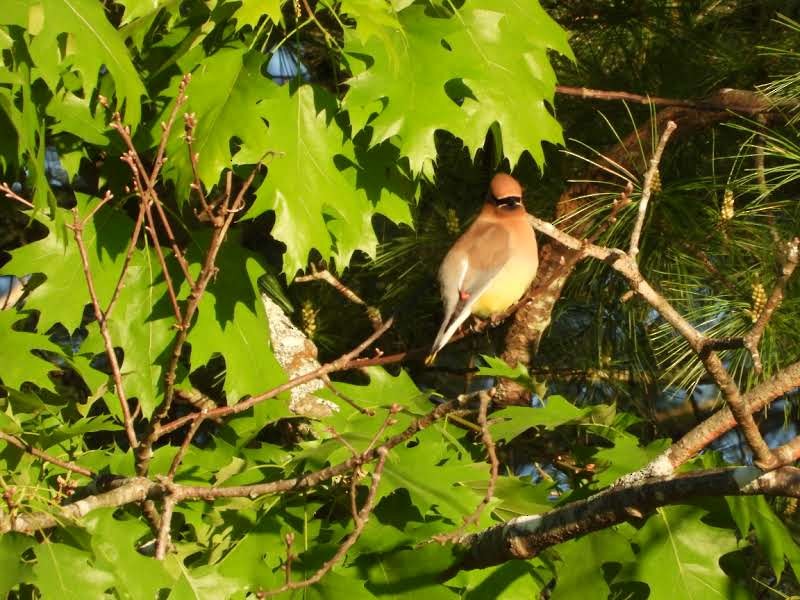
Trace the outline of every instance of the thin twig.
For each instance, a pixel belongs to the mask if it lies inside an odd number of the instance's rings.
[[[138,155],[133,151],[129,150],[119,158],[129,166],[132,173],[132,183],[134,190],[140,198],[141,207],[147,220],[146,230],[153,244],[167,287],[168,296],[170,300],[177,323],[181,322],[181,312],[171,275],[167,269],[166,262],[155,228],[155,224],[150,206],[151,204],[143,190],[143,183],[144,173],[140,171]]]
[[[422,430],[448,415],[461,410],[465,399],[460,397],[438,405],[427,414],[414,420],[406,429],[388,439],[378,448],[348,459],[342,462],[296,478],[244,486],[206,487],[171,484],[169,489],[161,482],[156,482],[141,476],[113,482],[112,489],[84,497],[80,503],[73,503],[60,507],[58,512],[48,511],[21,515],[14,520],[4,519],[0,514],[0,534],[11,530],[29,533],[57,526],[65,520],[78,519],[99,508],[122,506],[133,503],[143,503],[146,509],[147,503],[162,499],[169,495],[177,502],[188,500],[201,500],[212,501],[217,498],[254,497],[309,489],[323,482],[350,472],[356,467],[376,460],[380,454],[406,442]],[[151,520],[156,524],[155,528],[159,531],[161,518],[154,513]]]
[[[264,596],[273,596],[287,591],[306,588],[320,581],[346,554],[359,538],[369,519],[374,504],[382,474],[389,451],[382,447],[377,450],[378,460],[372,473],[372,480],[366,500],[354,518],[354,528],[332,557],[327,561],[310,577],[304,580],[296,582],[288,582],[280,588],[264,592]]]
[[[688,108],[697,110],[714,111],[731,111],[749,114],[757,114],[775,111],[766,99],[753,92],[741,90],[732,91],[747,94],[750,104],[735,101],[741,100],[738,94],[733,96],[732,101],[726,101],[724,97],[707,100],[692,100],[669,98],[637,94],[621,91],[610,91],[571,86],[557,85],[556,92],[563,95],[574,96],[587,99],[594,99],[610,101],[622,100],[639,104]]]
[[[671,120],[667,122],[666,127],[659,141],[656,149],[650,161],[649,166],[644,178],[642,194],[639,204],[637,220],[632,233],[629,250],[629,254],[634,261],[639,251],[639,241],[645,218],[649,200],[655,175],[658,171],[658,167],[665,147],[670,137],[677,126],[675,122]]]
[[[69,471],[88,477],[94,477],[95,473],[89,469],[68,461],[64,461],[34,447],[27,442],[13,435],[0,431],[0,439],[44,461],[55,465]]]
[[[364,452],[365,453],[369,453],[375,446],[377,442],[388,428],[396,424],[397,422],[395,415],[402,411],[402,406],[395,403],[390,406],[388,414],[379,428],[373,435]]]
[[[145,213],[145,202],[140,197],[139,202],[139,211],[129,243],[121,271],[116,285],[106,309],[105,313],[107,317],[110,315],[119,297],[121,291],[124,286],[124,280],[137,245],[144,219]]]
[[[292,563],[295,557],[292,551],[292,547],[294,542],[295,536],[294,532],[286,532],[286,534],[284,539],[286,548],[286,558],[284,566],[285,578],[285,585],[289,585],[291,581]]]
[[[192,440],[205,419],[207,413],[207,409],[203,409],[197,418],[195,418],[186,434],[178,452],[174,457],[167,475],[167,479],[171,481],[172,480],[184,457]]]
[[[97,204],[93,206],[89,213],[83,218],[82,222],[82,226],[89,222],[102,207],[109,202],[115,197],[110,190],[107,190],[103,197]]]
[[[326,429],[332,436],[335,439],[347,449],[349,450],[352,456],[358,456],[359,452],[353,447],[351,443],[347,440],[332,426],[331,426],[326,428]]]
[[[569,248],[606,263],[627,279],[632,289],[641,296],[685,339],[704,364],[706,370],[714,379],[721,391],[756,458],[755,464],[764,469],[776,468],[777,461],[764,440],[735,383],[717,354],[705,346],[706,338],[678,312],[663,296],[656,292],[639,271],[638,265],[632,256],[618,249],[602,247],[575,238],[558,229],[551,224],[531,215],[528,219],[535,228]]]
[[[755,371],[760,374],[762,370],[762,364],[758,347],[761,339],[768,323],[775,311],[780,305],[783,299],[786,286],[797,266],[800,259],[800,238],[796,237],[788,243],[781,259],[782,266],[780,276],[751,330],[744,337],[744,346],[751,354]]]
[[[179,327],[183,328],[183,321],[175,287],[173,281],[166,264],[166,259],[158,239],[150,203],[146,199],[142,199],[145,206],[145,214],[147,221],[146,230],[150,238],[158,259],[167,287],[167,291],[173,310],[176,321]]]
[[[131,449],[136,449],[138,444],[126,396],[123,388],[121,372],[107,324],[106,318],[102,311],[95,288],[86,247],[83,238],[83,222],[79,217],[77,210],[73,208],[73,223],[70,227],[73,232],[74,238],[80,254],[84,274],[95,315],[103,340],[106,353],[111,369],[116,391],[123,414],[124,426]]]
[[[369,305],[352,290],[344,284],[327,269],[317,270],[312,266],[312,273],[302,276],[296,277],[294,281],[300,283],[312,281],[324,281],[330,285],[344,297],[351,302],[363,307],[374,329],[378,329],[382,324],[382,320],[378,309]]]
[[[195,153],[193,148],[194,136],[194,131],[196,127],[196,117],[195,113],[184,114],[185,128],[184,138],[188,148],[193,177],[192,189],[196,191],[201,202],[203,213],[207,215],[209,221],[214,221],[215,216],[207,201],[203,186],[196,183],[201,181],[199,173],[199,168],[198,163],[199,157],[199,153]]]
[[[318,19],[308,3],[308,0],[301,0],[304,7],[309,17],[319,29],[323,35],[327,42],[332,43],[337,49],[341,47],[338,42],[325,28]]]
[[[480,402],[478,417],[482,441],[486,449],[490,464],[490,476],[485,494],[471,515],[465,517],[461,526],[451,533],[433,537],[435,541],[442,543],[453,541],[461,537],[466,528],[478,522],[483,512],[494,496],[494,492],[499,473],[500,464],[496,452],[496,448],[489,428],[487,416],[488,408],[491,401],[491,395],[488,391],[484,391],[479,394]]]
[[[335,388],[335,386],[326,378],[324,381],[325,387],[338,398],[342,400],[361,413],[370,416],[375,416],[375,411],[371,409],[367,409],[362,407],[352,399]]]
[[[230,406],[224,406],[213,409],[208,412],[207,418],[220,418],[240,413],[263,401],[274,397],[301,384],[314,379],[320,378],[333,372],[352,368],[353,361],[357,357],[388,330],[393,325],[394,319],[393,317],[384,322],[383,326],[372,334],[354,349],[335,360],[305,374],[298,376],[287,382],[260,394],[251,397],[246,400]],[[172,424],[166,424],[160,431],[167,429]],[[194,419],[198,413],[194,413]],[[161,436],[157,434],[156,439]]]
[[[216,258],[237,213],[233,210],[244,204],[244,196],[252,184],[256,174],[262,165],[260,160],[241,187],[233,205],[229,208],[230,189],[228,188],[222,207],[224,218],[221,223],[213,222],[214,227],[211,241],[198,279],[192,286],[179,325],[179,331],[172,348],[170,359],[164,377],[165,386],[164,399],[153,415],[149,431],[137,457],[137,472],[141,475],[146,474],[152,452],[152,445],[160,437],[161,423],[169,412],[174,398],[177,369],[193,318],[208,285],[217,272]],[[221,415],[209,413],[208,418],[215,418]],[[199,181],[194,181],[198,186],[203,184]],[[266,152],[264,157],[274,153]]]
[[[592,234],[588,239],[592,244],[617,221],[619,212],[631,204],[630,196],[633,191],[633,182],[627,181],[626,186],[620,194],[618,198],[613,201],[610,214],[596,230]]]
[[[121,116],[118,112],[114,113],[111,125],[119,134],[128,148],[128,154],[132,162],[130,167],[139,172],[143,185],[138,185],[138,191],[147,202],[154,204],[167,238],[187,282],[191,286],[193,281],[184,255],[177,243],[155,187],[161,168],[166,160],[164,154],[169,136],[179,110],[186,100],[185,90],[191,79],[191,75],[186,74],[179,85],[178,95],[167,122],[162,124],[162,136],[152,170],[148,173],[136,149],[131,136],[130,128],[123,123]]]
[[[5,182],[0,182],[0,192],[4,193],[5,196],[18,202],[31,209],[35,208],[34,204],[28,200],[15,193],[9,185]]]

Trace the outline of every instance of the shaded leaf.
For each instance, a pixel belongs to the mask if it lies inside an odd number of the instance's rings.
[[[200,302],[197,319],[189,335],[188,341],[192,346],[192,361],[194,368],[204,364],[217,352],[225,358],[225,392],[230,405],[245,396],[265,391],[285,381],[286,377],[272,353],[265,310],[259,294],[257,281],[266,271],[262,258],[241,246],[239,236],[232,232],[218,254],[216,264],[219,270]],[[270,410],[267,405],[281,403],[280,399],[259,404],[256,410]],[[202,248],[209,247],[204,235],[196,238]],[[200,261],[201,257],[190,254],[190,261]],[[285,409],[274,414],[281,415],[287,414]],[[273,412],[280,406],[271,406]]]
[[[36,541],[32,537],[14,532],[8,532],[0,536],[0,597],[6,597],[9,591],[20,583],[30,581],[32,574],[31,565],[20,556],[29,548],[35,545]]]
[[[748,536],[752,524],[758,544],[764,549],[769,563],[777,578],[780,579],[787,558],[796,577],[800,577],[800,548],[785,524],[775,513],[770,505],[763,496],[729,496],[726,500],[732,515],[743,538]]]
[[[561,396],[550,396],[544,401],[545,406],[541,408],[512,406],[493,413],[492,417],[498,421],[491,424],[490,430],[495,441],[513,439],[530,428],[540,426],[547,428],[553,428],[580,419],[591,412],[591,408],[578,408]]]
[[[607,563],[628,563],[635,559],[628,540],[613,529],[594,532],[559,545],[555,548],[563,562],[557,573],[557,583],[552,595],[552,600],[565,600],[589,598],[607,598],[611,592],[601,567]]]
[[[721,556],[736,549],[736,538],[731,530],[709,526],[701,521],[706,511],[693,506],[670,506],[658,508],[631,540],[640,548],[635,562],[626,563],[616,581],[642,581],[649,586],[651,600],[682,598],[688,599],[728,598],[737,586],[720,567],[719,560]]]

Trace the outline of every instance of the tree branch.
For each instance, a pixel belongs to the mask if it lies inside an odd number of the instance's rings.
[[[556,92],[563,95],[608,101],[623,101],[646,105],[663,106],[677,108],[686,108],[701,111],[729,111],[746,114],[758,114],[776,111],[776,107],[761,93],[747,90],[726,89],[718,91],[704,100],[697,100],[679,99],[637,94],[623,91],[611,91],[572,86],[556,85]]]
[[[44,461],[55,465],[69,471],[91,478],[95,475],[94,471],[71,462],[61,460],[45,452],[34,447],[30,444],[19,438],[13,435],[0,431],[0,439]]]
[[[705,347],[705,337],[681,315],[675,309],[666,299],[653,289],[639,271],[637,263],[632,257],[618,249],[610,249],[579,240],[561,231],[552,225],[531,215],[529,219],[536,229],[555,239],[569,248],[606,263],[628,280],[631,289],[643,297],[689,344],[702,361],[708,373],[714,378],[756,458],[756,464],[765,469],[775,468],[778,464],[760,433],[751,414],[742,399],[738,388],[717,354]]]
[[[625,487],[613,488],[604,493],[566,504],[546,514],[519,517],[480,532],[463,536],[457,544],[465,554],[461,562],[451,569],[450,576],[458,570],[484,568],[515,559],[530,559],[547,548],[590,532],[602,529],[636,518],[661,506],[680,503],[702,497],[717,496],[758,495],[800,497],[800,468],[783,467],[765,474],[755,467],[735,467],[723,469],[693,472],[672,477],[650,480]]]
[[[642,193],[639,203],[637,219],[632,234],[628,253],[634,261],[639,253],[639,241],[645,218],[653,183],[663,152],[670,137],[677,126],[674,121],[668,121],[665,129],[660,139],[656,149],[650,161],[649,166],[644,178]]]
[[[80,219],[77,210],[73,208],[73,224],[69,226],[73,232],[74,238],[80,254],[84,275],[94,312],[103,340],[106,353],[111,369],[116,391],[123,415],[124,425],[129,444],[132,450],[136,449],[138,444],[126,396],[123,388],[121,372],[107,324],[106,316],[103,312],[95,289],[87,252],[83,237],[83,229],[85,221]]]
[[[323,281],[329,284],[348,300],[363,307],[374,329],[378,329],[382,325],[382,321],[380,313],[378,309],[369,305],[353,291],[345,285],[327,269],[317,270],[312,266],[312,274],[301,276],[295,278],[295,282]]]
[[[221,487],[188,486],[176,484],[167,485],[163,482],[141,477],[117,480],[111,484],[113,489],[90,495],[60,507],[56,512],[37,512],[11,516],[0,514],[0,534],[9,531],[31,533],[56,526],[64,522],[77,520],[94,510],[148,501],[153,502],[170,497],[177,503],[187,500],[201,500],[212,501],[218,498],[254,497],[309,489],[334,477],[346,474],[355,468],[376,460],[382,454],[407,441],[419,432],[447,415],[461,411],[469,396],[461,396],[456,399],[441,404],[425,415],[417,419],[401,432],[389,438],[376,448],[371,448],[338,464],[299,477],[252,485]]]

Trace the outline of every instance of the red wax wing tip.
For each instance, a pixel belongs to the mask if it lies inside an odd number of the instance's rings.
[[[464,291],[459,291],[460,299],[463,301],[467,301],[465,300],[469,299],[470,295],[468,292]]]

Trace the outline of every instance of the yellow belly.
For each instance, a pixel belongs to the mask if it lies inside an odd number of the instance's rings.
[[[532,282],[537,272],[538,261],[534,260],[518,260],[509,262],[494,279],[491,284],[478,299],[472,307],[471,313],[483,318],[503,312],[521,298]]]

